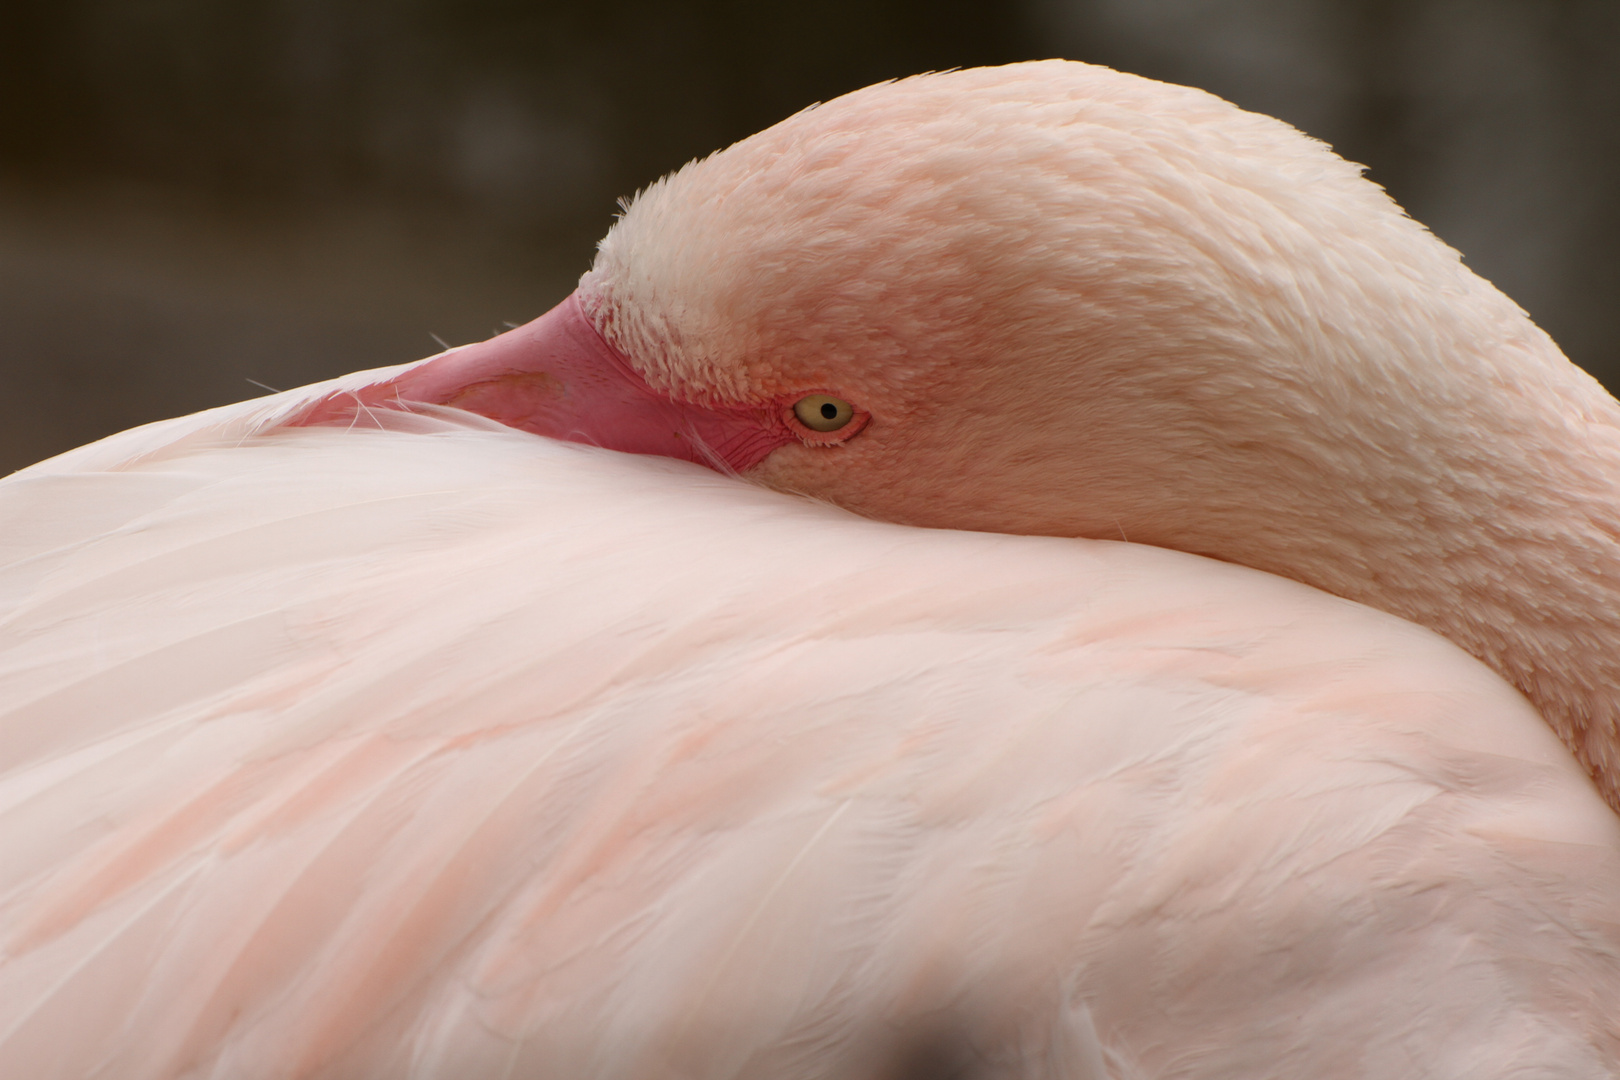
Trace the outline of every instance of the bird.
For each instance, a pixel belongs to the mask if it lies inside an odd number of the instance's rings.
[[[644,188],[614,224],[575,292],[538,320],[483,343],[125,432],[0,481],[0,704],[6,749],[0,783],[0,1072],[29,1077],[1067,1077],[1611,1077],[1620,1074],[1620,696],[1620,407],[1516,307],[1324,144],[1205,93],[1071,61],[1040,61],[882,82],[806,110]]]

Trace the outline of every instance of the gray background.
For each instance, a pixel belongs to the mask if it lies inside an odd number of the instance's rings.
[[[1620,376],[1620,0],[800,0],[624,0],[610,5],[507,0],[0,0],[0,472],[142,421],[256,395],[346,371],[413,359],[448,343],[471,341],[540,314],[570,289],[624,193],[805,106],[879,79],[933,69],[1052,56],[1089,60],[1208,89],[1330,141],[1527,309],[1582,364],[1615,387]]]

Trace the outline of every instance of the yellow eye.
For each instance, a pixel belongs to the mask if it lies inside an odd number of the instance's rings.
[[[794,404],[793,409],[796,418],[809,429],[819,432],[830,432],[838,430],[848,425],[855,415],[853,405],[842,399],[828,395],[816,394],[806,396]]]

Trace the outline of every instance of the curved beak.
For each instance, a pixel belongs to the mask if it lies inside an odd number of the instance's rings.
[[[717,409],[676,401],[650,387],[590,323],[575,292],[536,320],[484,342],[463,346],[410,367],[394,377],[351,394],[325,398],[298,418],[297,425],[350,421],[360,409],[406,409],[417,403],[460,408],[531,433],[633,453],[679,458],[726,471],[744,472],[781,445],[796,440],[774,408]]]

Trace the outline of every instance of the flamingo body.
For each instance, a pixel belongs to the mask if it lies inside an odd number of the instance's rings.
[[[920,530],[872,522],[683,465],[592,450],[449,419],[393,417],[390,430],[288,429],[240,442],[241,407],[188,434],[132,432],[141,449],[113,469],[44,464],[0,486],[5,520],[37,524],[0,579],[7,606],[3,1071],[33,1077],[886,1076],[931,1038],[1002,1076],[1603,1076],[1616,1059],[1617,1029],[1584,998],[1620,1001],[1620,825],[1523,698],[1472,659],[1421,628],[1270,575],[1137,545]]]
[[[1079,65],[1052,63],[926,77],[869,89],[801,115],[653,186],[628,210],[574,296],[527,328],[429,359],[123,433],[0,481],[0,1074],[69,1080],[631,1077],[1596,1078],[1620,1074],[1620,819],[1614,812],[1620,583],[1620,410],[1515,309],[1325,148],[1202,94]]]

